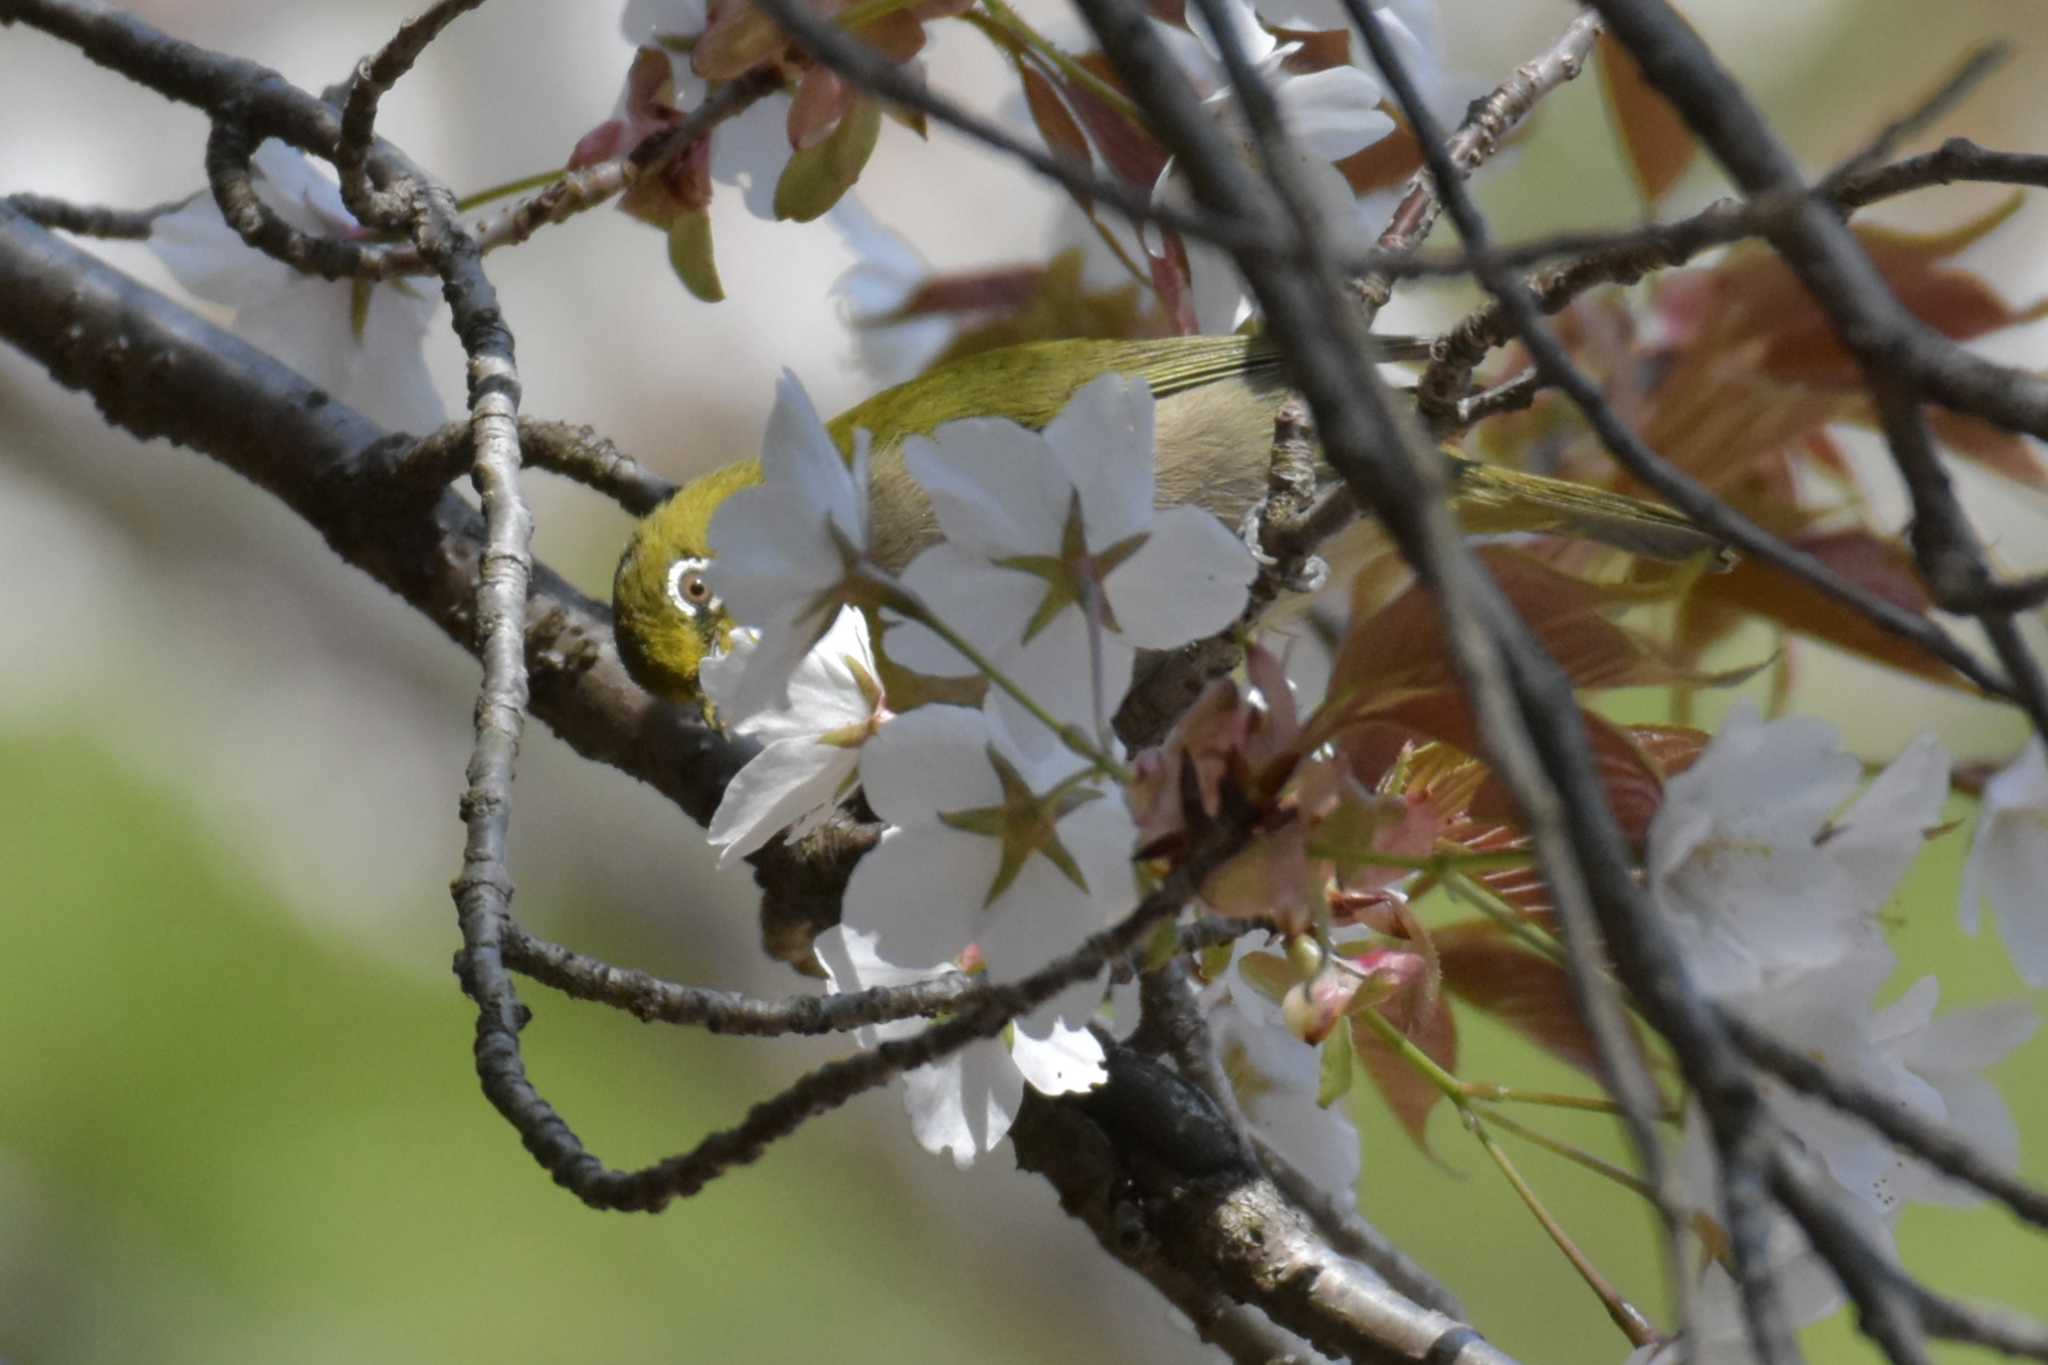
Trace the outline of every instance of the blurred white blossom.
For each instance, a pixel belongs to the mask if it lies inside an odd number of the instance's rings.
[[[2023,979],[2034,988],[2048,985],[2048,756],[2039,737],[2033,738],[2018,759],[1986,783],[1962,886],[1961,922],[1966,933],[1978,932],[1983,903],[1989,901],[2006,947]]]
[[[1237,969],[1256,935],[1238,939],[1231,967],[1202,993],[1217,1053],[1241,1108],[1254,1130],[1320,1189],[1347,1196],[1355,1190],[1361,1171],[1361,1141],[1347,1105],[1342,1099],[1326,1107],[1317,1103],[1321,1081],[1319,1048],[1304,1042],[1288,1027],[1279,1004],[1262,995]]]
[[[438,293],[413,281],[332,281],[298,271],[251,248],[226,224],[212,196],[202,193],[153,223],[148,245],[188,291],[233,310],[232,331],[285,362],[341,400],[400,430],[424,434],[448,418],[421,351],[439,309]],[[342,202],[337,184],[297,150],[267,139],[252,156],[254,190],[288,225],[311,235],[352,239],[365,234]]]
[[[910,242],[884,225],[851,193],[832,209],[829,218],[858,260],[837,278],[831,290],[855,341],[855,358],[861,370],[882,386],[899,384],[925,371],[960,331],[958,317],[946,313],[895,318],[930,275],[930,265]]]
[[[2031,1035],[2038,1020],[2022,1003],[2006,1002],[1933,1017],[1940,990],[1933,977],[1922,978],[1889,1008],[1876,1009],[1875,998],[1897,968],[1897,959],[1881,941],[1869,940],[1830,964],[1776,980],[1766,988],[1724,996],[1723,1003],[1795,1050],[1905,1111],[1963,1134],[1997,1163],[2018,1164],[2018,1130],[2003,1097],[1982,1073]],[[1800,1148],[1814,1156],[1847,1197],[1838,1204],[1879,1247],[1891,1248],[1891,1226],[1907,1202],[1969,1203],[1977,1194],[1902,1153],[1867,1123],[1768,1080],[1764,1092],[1770,1111]],[[1844,1302],[1836,1278],[1788,1215],[1773,1211],[1764,1253],[1794,1326],[1805,1326],[1835,1311]],[[1735,1282],[1719,1265],[1709,1267],[1695,1301],[1700,1334],[1695,1360],[1749,1361]],[[1687,1119],[1685,1177],[1701,1206],[1724,1218],[1718,1199],[1718,1166],[1696,1109]]]
[[[1647,866],[1655,901],[1666,913],[1695,978],[1712,995],[1754,990],[1786,975],[1835,963],[1875,934],[1874,919],[1939,817],[1947,792],[1948,756],[1930,737],[1916,740],[1880,775],[1831,830],[1828,818],[1853,792],[1862,772],[1856,758],[1842,750],[1834,727],[1814,718],[1790,717],[1765,723],[1747,703],[1736,707],[1695,765],[1671,780],[1650,829]]]

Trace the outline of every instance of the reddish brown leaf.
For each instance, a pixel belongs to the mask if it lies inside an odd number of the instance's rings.
[[[1840,343],[1831,319],[1816,305],[1782,257],[1760,244],[1735,248],[1718,266],[1671,275],[1657,292],[1660,315],[1691,319],[1691,330],[1720,351],[1758,341],[1764,343],[1757,362],[1771,378],[1840,391],[1861,391],[1861,370]],[[1853,230],[1898,300],[1924,322],[1953,340],[1968,340],[2048,313],[2048,300],[2011,307],[1976,274],[1950,264],[1951,258],[2002,225],[2020,205],[2018,195],[1951,230],[1922,234],[1860,223]]]
[[[2048,489],[2048,468],[2042,462],[2033,440],[2026,436],[2005,431],[1975,416],[1937,407],[1923,409],[1935,434],[1945,447],[2003,477],[2034,488]]]
[[[1605,797],[1625,834],[1638,846],[1647,836],[1649,824],[1661,804],[1664,774],[1628,731],[1589,711],[1581,712]],[[1476,822],[1514,823],[1520,814],[1504,782],[1491,773],[1474,794],[1467,815]]]
[[[1295,74],[1306,74],[1348,66],[1351,62],[1351,39],[1347,29],[1299,29],[1275,26],[1271,31],[1281,45],[1294,45],[1295,49],[1283,62],[1282,69]]]
[[[953,274],[932,274],[921,281],[898,308],[884,316],[883,321],[893,322],[923,316],[973,314],[1018,309],[1036,294],[1048,270],[1044,265],[988,268]]]
[[[1441,928],[1435,935],[1445,983],[1454,996],[1497,1018],[1547,1052],[1597,1081],[1601,1075],[1598,1046],[1580,1018],[1566,971],[1550,959],[1516,944],[1493,922],[1479,919]]]
[[[1423,1151],[1430,1151],[1425,1135],[1430,1112],[1445,1097],[1440,1089],[1411,1065],[1366,1023],[1354,1022],[1352,1035],[1358,1058],[1400,1125]],[[1441,1066],[1455,1074],[1457,1053],[1456,1028],[1447,1000],[1440,995],[1424,1003],[1405,996],[1388,1001],[1378,1011]]]
[[[932,363],[933,370],[969,355],[1033,341],[1082,338],[1126,338],[1159,335],[1162,326],[1158,317],[1145,308],[1137,284],[1108,289],[1090,289],[1086,284],[1083,252],[1074,247],[1034,270],[996,271],[980,276],[937,277],[928,283],[936,292],[930,296],[922,287],[912,301],[951,302],[948,310],[967,315],[957,336]],[[948,281],[961,286],[949,294]]]
[[[1169,158],[1164,148],[1142,127],[1080,83],[1068,81],[1062,87],[1068,105],[1087,130],[1096,149],[1111,172],[1131,187],[1150,192]],[[1119,83],[1100,53],[1089,53],[1077,59],[1081,65],[1113,87]]]
[[[1380,109],[1395,120],[1396,126],[1392,132],[1334,164],[1350,186],[1354,195],[1361,196],[1403,184],[1421,168],[1423,161],[1420,144],[1411,127],[1398,110],[1383,102]]]
[[[1092,163],[1092,155],[1087,137],[1051,83],[1034,68],[1020,61],[1017,66],[1029,112],[1048,150],[1084,165]]]
[[[1170,333],[1177,335],[1190,335],[1198,330],[1191,288],[1191,270],[1184,243],[1178,233],[1170,229],[1163,231],[1163,252],[1146,255],[1154,290],[1164,311]]]
[[[825,140],[848,110],[857,90],[825,67],[814,67],[803,76],[791,101],[786,121],[786,131],[791,148],[800,151],[813,147]]]
[[[1695,763],[1712,737],[1708,732],[1687,726],[1675,725],[1631,725],[1626,728],[1642,752],[1651,758],[1667,781],[1688,769]]]
[[[1731,608],[1770,620],[1792,631],[1896,669],[1968,691],[1969,685],[1945,663],[1913,643],[1882,629],[1813,588],[1752,560],[1744,560],[1726,573],[1703,579],[1694,592],[1699,606]],[[1929,599],[1905,548],[1866,530],[1795,537],[1794,545],[1809,550],[1864,587],[1910,611],[1925,612]]]
[[[1688,673],[1641,635],[1608,621],[1603,612],[1673,596],[1687,581],[1676,576],[1660,583],[1598,583],[1560,571],[1528,554],[1496,546],[1478,552],[1502,590],[1577,687],[1650,685],[1678,681],[1708,681]],[[1342,688],[1351,715],[1377,711],[1405,697],[1455,686],[1450,652],[1434,595],[1418,582],[1378,610],[1354,615],[1333,667],[1333,688]]]
[[[1621,140],[1630,169],[1645,202],[1654,202],[1680,178],[1697,153],[1697,145],[1684,121],[1648,80],[1627,48],[1609,33],[1602,33],[1594,57],[1614,127]]]

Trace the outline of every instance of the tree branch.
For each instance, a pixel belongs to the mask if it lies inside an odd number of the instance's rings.
[[[1793,206],[1770,227],[1771,240],[1835,325],[1845,348],[1855,357],[1875,398],[1888,444],[1913,501],[1912,543],[1923,574],[1941,606],[1982,616],[2020,704],[2028,711],[2038,733],[2048,734],[2048,683],[2010,623],[2011,612],[1985,596],[1994,585],[1975,531],[1961,509],[1919,409],[1924,397],[1989,419],[2012,430],[2048,435],[2048,383],[2015,367],[1996,365],[1961,349],[1920,322],[1899,302],[1852,233],[1828,206],[1805,195],[1801,169],[1708,48],[1662,0],[1593,0],[1644,71],[1748,195],[1785,195]]]

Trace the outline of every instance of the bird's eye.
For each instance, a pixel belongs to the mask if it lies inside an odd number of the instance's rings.
[[[720,604],[703,575],[708,561],[695,558],[682,558],[671,565],[667,578],[667,594],[674,606],[687,617],[695,618],[704,613],[717,611]]]

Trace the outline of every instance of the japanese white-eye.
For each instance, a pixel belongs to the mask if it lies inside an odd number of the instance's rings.
[[[1108,371],[1143,379],[1156,399],[1156,500],[1161,507],[1193,501],[1235,527],[1267,491],[1276,412],[1288,395],[1279,354],[1259,338],[1237,336],[1121,341],[1071,340],[1031,343],[976,354],[881,392],[827,423],[832,439],[847,453],[858,429],[872,434],[872,551],[885,568],[898,569],[940,536],[930,504],[901,459],[904,439],[968,417],[1001,417],[1037,430],[1053,419],[1079,388]],[[708,526],[727,496],[761,480],[759,460],[747,458],[695,479],[640,522],[619,564],[614,583],[616,630],[621,656],[634,678],[656,695],[681,702],[698,702],[701,661],[723,644],[732,624],[699,570],[710,557]],[[1670,508],[1590,486],[1489,466],[1449,455],[1455,512],[1472,534],[1538,532],[1581,538],[1663,560],[1686,559],[1716,547],[1714,538]],[[1334,576],[1359,567],[1376,542],[1370,523],[1355,523],[1321,548]]]

